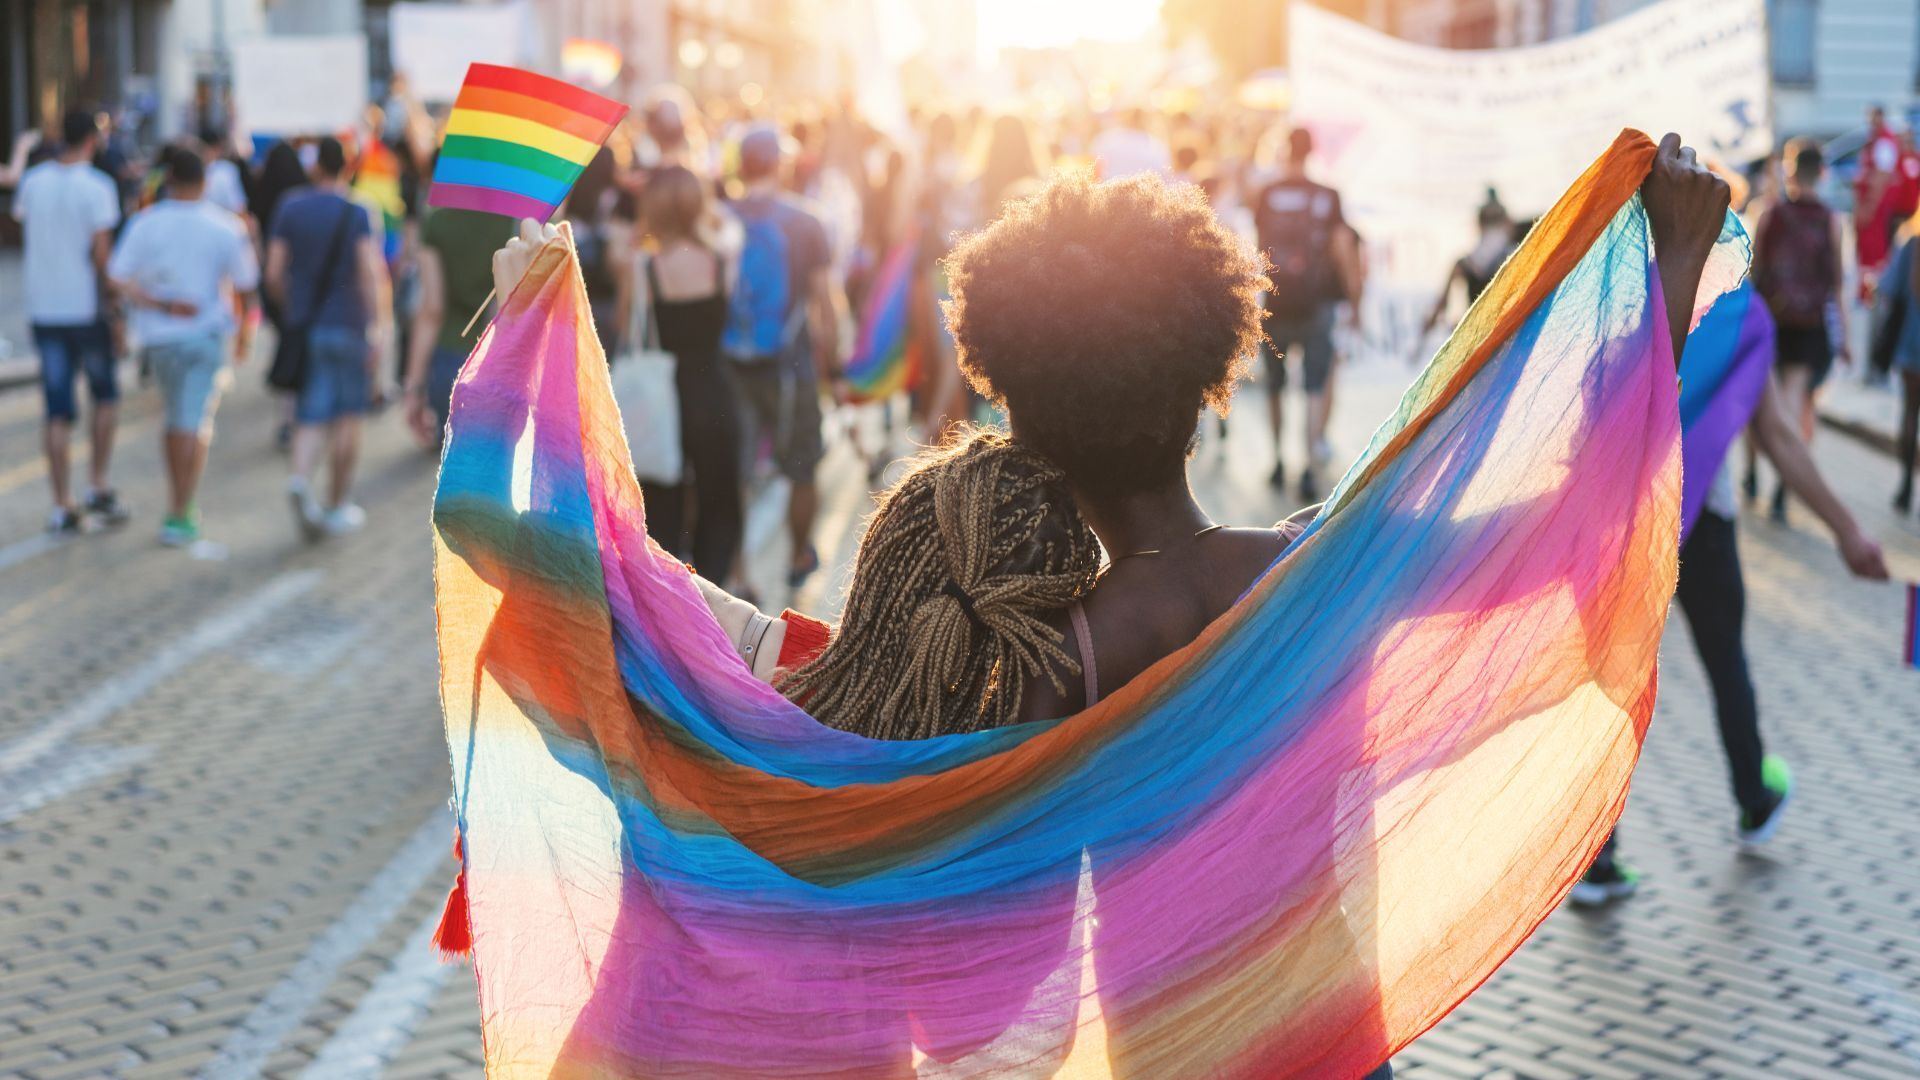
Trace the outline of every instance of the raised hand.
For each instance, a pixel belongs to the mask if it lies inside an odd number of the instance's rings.
[[[1668,132],[1659,145],[1651,171],[1641,186],[1641,198],[1649,221],[1671,337],[1673,357],[1677,367],[1692,320],[1693,306],[1703,269],[1722,228],[1732,195],[1727,182],[1700,163],[1692,149],[1683,145],[1679,135]]]

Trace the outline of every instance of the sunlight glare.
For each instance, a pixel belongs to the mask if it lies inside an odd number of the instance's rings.
[[[1140,38],[1156,27],[1162,0],[1010,0],[977,0],[977,40],[981,60],[991,63],[1000,49],[1062,47],[1082,39],[1122,41]]]

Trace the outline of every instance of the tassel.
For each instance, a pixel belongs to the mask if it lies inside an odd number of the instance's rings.
[[[451,962],[466,958],[472,953],[472,942],[463,852],[460,837],[456,830],[453,853],[463,864],[447,897],[440,920],[432,939],[433,945],[444,959]]]

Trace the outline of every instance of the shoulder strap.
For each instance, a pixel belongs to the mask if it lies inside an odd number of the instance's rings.
[[[343,198],[345,205],[331,232],[328,246],[319,265],[309,300],[305,323],[309,327],[316,317],[332,274],[337,264],[342,240],[353,213],[358,212],[359,207],[351,201]]]
[[[640,339],[642,348],[660,351],[659,331],[655,306],[660,295],[654,257],[643,251],[640,256],[644,266],[646,296],[642,304],[642,325]]]
[[[1099,689],[1096,663],[1089,625],[1082,602],[1077,599],[1070,603],[1068,611],[1075,634],[1077,650],[1082,669],[1085,700],[1084,707],[1092,707],[1099,699]]]

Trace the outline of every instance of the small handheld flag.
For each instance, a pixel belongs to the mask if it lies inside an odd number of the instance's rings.
[[[470,68],[448,121],[428,205],[457,208],[548,221],[586,166],[629,109],[625,105],[552,78],[509,67],[475,63]]]
[[[472,63],[450,116],[427,205],[454,208],[549,221],[583,170],[628,111],[628,106],[556,79],[510,67]],[[464,337],[494,297],[491,291],[461,332]]]
[[[1907,666],[1920,669],[1920,583],[1911,582],[1906,585],[1907,600],[1906,621],[1902,663]]]

